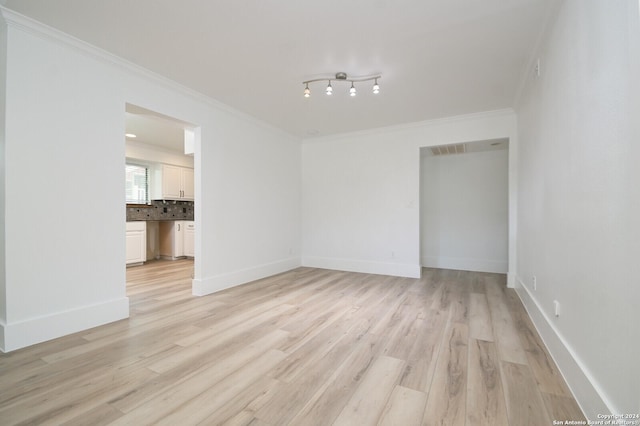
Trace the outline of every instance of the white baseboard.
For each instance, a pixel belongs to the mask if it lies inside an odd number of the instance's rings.
[[[202,279],[192,279],[192,293],[196,296],[202,296],[260,279],[291,270],[300,267],[300,258],[294,257],[279,261],[262,265]]]
[[[420,278],[421,274],[421,266],[413,264],[390,263],[366,261],[360,260],[335,258],[313,257],[302,257],[302,266],[343,271],[384,275],[414,278]]]
[[[87,306],[32,319],[11,323],[0,324],[0,337],[2,337],[2,346],[0,350],[8,352],[67,335],[123,319],[129,317],[129,297],[124,297],[119,299],[98,304]]]
[[[604,393],[600,390],[592,376],[581,362],[579,358],[532,295],[528,288],[524,284],[520,277],[517,277],[515,289],[528,313],[537,331],[555,362],[587,419],[597,421],[597,414],[616,413],[612,404],[608,404]]]
[[[463,258],[438,257],[432,256],[423,256],[421,259],[423,267],[437,268],[470,271],[496,273],[507,273],[508,269],[508,261],[497,261],[481,259]]]

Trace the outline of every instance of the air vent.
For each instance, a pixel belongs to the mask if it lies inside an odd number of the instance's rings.
[[[431,150],[434,155],[441,155],[460,154],[466,152],[466,144],[455,144],[453,145],[446,145],[431,147]]]

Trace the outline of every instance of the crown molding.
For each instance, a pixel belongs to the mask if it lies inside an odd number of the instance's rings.
[[[168,89],[189,97],[194,100],[241,119],[247,120],[266,130],[279,133],[300,142],[300,138],[284,130],[225,104],[198,91],[190,88],[148,69],[133,63],[116,55],[57,29],[40,22],[34,19],[16,12],[4,6],[0,3],[0,14],[8,27],[15,28],[38,37],[58,44],[62,46],[71,48],[77,52],[124,71],[130,73]]]
[[[495,110],[452,116],[401,124],[363,130],[319,137],[303,139],[303,144],[309,144],[327,142],[348,138],[367,136],[377,134],[398,132],[420,128],[430,127],[452,123],[477,119],[501,117],[515,117],[515,111],[511,108]]]

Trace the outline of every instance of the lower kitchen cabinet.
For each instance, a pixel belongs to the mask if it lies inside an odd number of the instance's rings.
[[[146,222],[142,221],[137,221],[133,222],[126,222],[126,265],[143,264],[146,260],[146,250],[147,246],[146,229]]]
[[[160,258],[176,259],[184,256],[184,221],[164,221],[159,223]]]
[[[175,259],[183,257],[194,257],[194,250],[195,230],[194,221],[175,220],[177,221],[161,221],[159,224],[159,253],[161,258],[168,259]]]

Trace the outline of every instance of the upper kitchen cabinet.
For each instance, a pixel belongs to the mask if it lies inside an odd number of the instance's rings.
[[[194,169],[184,168],[182,170],[182,177],[181,177],[183,185],[183,199],[190,200],[194,200],[195,195],[194,184]]]
[[[156,167],[154,172],[152,200],[175,200],[194,201],[194,170],[190,168],[161,164]]]

